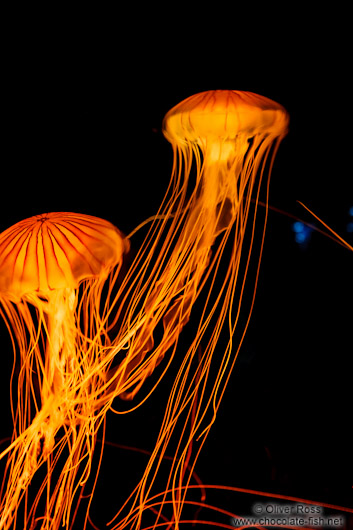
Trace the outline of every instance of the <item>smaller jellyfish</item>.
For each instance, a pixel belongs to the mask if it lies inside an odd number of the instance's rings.
[[[96,399],[102,392],[105,384],[103,355],[109,342],[105,315],[100,308],[103,285],[114,267],[119,271],[124,255],[129,250],[129,242],[110,222],[91,216],[64,212],[38,215],[19,222],[0,235],[0,312],[4,318],[12,338],[15,360],[19,351],[20,370],[16,392],[17,399],[11,396],[14,431],[12,442],[1,454],[0,459],[8,455],[1,495],[0,528],[16,527],[17,512],[21,499],[25,499],[24,528],[28,525],[27,512],[28,488],[34,475],[42,463],[47,462],[47,493],[42,487],[30,511],[33,521],[41,495],[47,498],[43,527],[58,528],[69,521],[71,508],[76,489],[83,483],[88,474],[100,416],[96,414]],[[70,450],[56,484],[51,484],[51,475],[65,444]],[[59,443],[55,439],[60,429],[62,434]]]

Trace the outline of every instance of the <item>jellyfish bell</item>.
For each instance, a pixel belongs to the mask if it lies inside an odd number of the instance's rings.
[[[118,262],[129,247],[128,241],[111,223],[92,216],[65,212],[37,215],[19,222],[2,233],[0,237],[0,294],[13,297],[18,299],[34,293],[44,297],[49,297],[51,292],[60,289],[67,288],[76,289],[82,280],[106,274]]]
[[[208,215],[212,212],[213,218],[216,211],[220,212],[217,223],[218,228],[217,233],[228,226],[236,214],[247,181],[256,174],[257,169],[250,166],[260,161],[265,151],[275,140],[279,141],[287,134],[289,119],[286,110],[279,104],[270,99],[251,92],[228,90],[214,90],[193,95],[172,108],[165,116],[163,126],[164,135],[182,154],[187,160],[191,155],[197,156],[197,147],[201,151],[203,162],[203,169],[198,172],[198,179],[202,179],[202,197],[199,201]],[[261,146],[261,151],[257,156],[257,151]],[[190,224],[195,222],[195,216]]]
[[[213,90],[193,95],[173,107],[165,116],[163,126],[165,136],[172,142],[176,140],[183,142],[196,142],[201,144],[210,138],[229,139],[235,139],[237,135],[243,133],[248,136],[261,132],[266,133],[283,134],[287,132],[289,120],[286,110],[278,103],[268,98],[251,92],[230,90]]]

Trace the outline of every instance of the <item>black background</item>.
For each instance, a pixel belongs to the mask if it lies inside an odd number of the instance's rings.
[[[189,26],[178,30],[191,36],[175,50],[170,49],[171,36],[164,26],[146,28],[142,34],[132,25],[122,38],[123,22],[105,32],[105,22],[77,23],[84,32],[77,32],[77,27],[56,29],[54,38],[49,24],[40,32],[10,33],[3,72],[2,125],[2,191],[0,231],[25,217],[48,211],[76,211],[106,218],[126,233],[156,211],[166,188],[171,170],[172,152],[160,130],[164,114],[182,99],[200,91],[212,89],[249,90],[274,99],[287,108],[291,118],[290,132],[279,149],[271,179],[270,204],[296,217],[319,225],[296,201],[302,201],[347,241],[348,210],[353,206],[351,148],[351,89],[345,41],[330,31],[320,30],[314,18],[308,26],[301,21],[288,30],[289,16],[281,18],[280,30],[275,23],[255,40],[239,35],[235,26],[224,30],[230,37],[226,44],[207,32],[193,40]],[[216,422],[195,469],[203,481],[279,493],[346,505],[352,502],[351,412],[352,302],[352,253],[315,231],[305,250],[295,243],[291,217],[270,210],[256,301],[249,329]],[[137,477],[144,460],[127,456],[129,452],[108,445],[98,488],[97,520],[105,520],[117,507],[115,492],[123,488],[128,476]],[[130,420],[108,414],[108,441],[151,450],[162,409],[158,395]],[[11,367],[11,351],[6,340],[6,327],[0,328],[3,357],[2,387],[6,389]],[[2,405],[4,436],[9,436],[7,390]],[[236,512],[240,499],[227,500]]]

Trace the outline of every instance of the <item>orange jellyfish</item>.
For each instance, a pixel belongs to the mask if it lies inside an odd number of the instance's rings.
[[[176,525],[180,519],[184,496],[180,493],[190,480],[197,456],[212,424],[242,340],[241,334],[238,344],[233,344],[233,335],[238,322],[254,235],[259,192],[265,172],[269,178],[277,148],[288,130],[288,114],[282,106],[267,98],[248,92],[216,90],[193,95],[173,108],[164,116],[163,133],[173,146],[174,160],[170,185],[160,209],[153,222],[136,262],[141,283],[138,292],[143,322],[128,351],[125,370],[126,389],[119,397],[133,400],[146,379],[169,351],[165,371],[172,357],[178,356],[177,344],[182,329],[188,321],[196,299],[202,294],[202,310],[192,339],[180,358],[180,367],[173,384],[159,436],[144,475],[124,507],[129,511],[114,528],[141,528],[144,509],[149,498],[162,459],[168,447],[172,447],[174,456],[166,486],[172,493],[173,521]],[[159,320],[163,321],[164,332],[158,344],[154,344],[153,335]],[[192,456],[192,445],[196,440],[197,448]],[[229,338],[218,341],[225,331]],[[228,261],[221,264],[223,254]]]
[[[42,528],[55,528],[70,520],[71,506],[77,490],[85,481],[90,469],[90,459],[100,418],[95,412],[94,392],[98,395],[105,382],[104,371],[99,370],[102,352],[109,341],[100,304],[103,285],[113,267],[116,275],[130,244],[115,227],[108,222],[92,216],[70,213],[50,213],[32,217],[16,224],[2,233],[0,237],[0,310],[11,333],[15,358],[18,350],[20,367],[16,392],[17,410],[12,409],[14,432],[12,442],[0,456],[8,456],[2,488],[0,528],[16,527],[19,503],[24,500],[24,513],[17,527],[28,528],[36,519],[36,512],[42,496],[46,499]],[[44,462],[48,467],[47,477],[33,504],[28,505],[28,488],[37,470]],[[69,452],[60,473],[55,475],[55,483],[51,481],[55,465],[65,451]],[[60,442],[55,438],[61,428]]]

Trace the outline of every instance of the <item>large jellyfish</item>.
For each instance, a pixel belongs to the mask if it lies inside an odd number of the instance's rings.
[[[46,461],[50,471],[66,445],[69,452],[63,473],[51,483],[51,473],[46,474],[47,495],[40,491],[29,514],[33,520],[42,494],[46,506],[42,528],[71,527],[73,498],[88,477],[95,437],[108,409],[125,414],[133,411],[147,399],[174,361],[178,365],[155,446],[141,479],[112,523],[116,529],[142,529],[145,508],[148,504],[164,456],[170,448],[174,455],[155,523],[164,517],[163,506],[170,502],[174,508],[168,518],[177,526],[196,460],[215,417],[243,336],[233,345],[233,335],[238,322],[253,243],[260,187],[265,173],[269,176],[278,145],[287,132],[288,115],[280,105],[264,97],[248,92],[215,90],[192,96],[169,111],[164,119],[163,132],[173,146],[174,160],[170,183],[158,213],[135,230],[142,230],[150,224],[140,248],[126,274],[118,276],[123,257],[130,243],[106,221],[98,221],[104,234],[106,226],[114,244],[109,244],[108,263],[105,252],[106,247],[97,236],[91,238],[97,245],[85,245],[84,259],[90,263],[97,256],[105,277],[112,268],[103,297],[101,279],[95,280],[99,270],[83,269],[72,263],[74,282],[63,284],[61,268],[54,274],[60,279],[59,286],[51,285],[47,256],[54,256],[54,237],[47,226],[49,219],[35,219],[35,238],[28,238],[18,252],[11,240],[12,228],[1,234],[2,255],[7,256],[13,250],[9,266],[3,261],[5,283],[0,283],[0,296],[10,331],[18,341],[22,359],[18,408],[14,415],[15,431],[13,442],[1,455],[10,454],[7,466],[8,483],[2,505],[3,521],[15,519],[15,509],[38,465]],[[181,344],[179,338],[199,298],[198,324]],[[26,271],[27,249],[35,251],[30,282]],[[34,327],[28,303],[34,304],[38,325]],[[155,380],[144,390],[146,380],[159,366]],[[37,374],[39,395],[31,381],[33,372]],[[117,402],[116,396],[126,402],[121,411]],[[67,240],[64,229],[59,229],[61,241]],[[54,438],[60,427],[66,436]],[[46,342],[44,355],[39,351],[42,342]],[[66,247],[61,245],[61,254],[66,257]],[[42,249],[42,242],[47,235],[47,246]]]
[[[267,98],[248,92],[215,90],[191,96],[169,111],[164,119],[163,130],[174,151],[173,171],[168,191],[137,259],[141,283],[138,296],[142,303],[143,324],[139,331],[137,342],[131,344],[127,357],[125,377],[129,380],[128,390],[120,394],[125,400],[134,398],[144,382],[169,350],[167,366],[171,358],[180,355],[180,367],[172,387],[163,422],[155,447],[143,477],[130,498],[129,512],[115,528],[140,528],[143,512],[164,454],[170,446],[174,456],[166,486],[172,493],[173,520],[176,524],[180,518],[184,497],[179,493],[190,481],[197,456],[215,417],[242,340],[242,333],[237,344],[233,344],[233,335],[238,322],[254,235],[259,193],[264,174],[269,176],[279,143],[287,133],[289,118],[283,107]],[[179,354],[177,345],[181,330],[189,320],[192,307],[202,292],[202,303],[198,323],[188,346]],[[165,330],[158,344],[154,344],[153,331],[161,318]],[[228,339],[219,340],[222,333],[227,333]],[[258,256],[260,262],[263,237]],[[249,321],[246,316],[244,332]],[[192,442],[197,442],[193,451]]]

